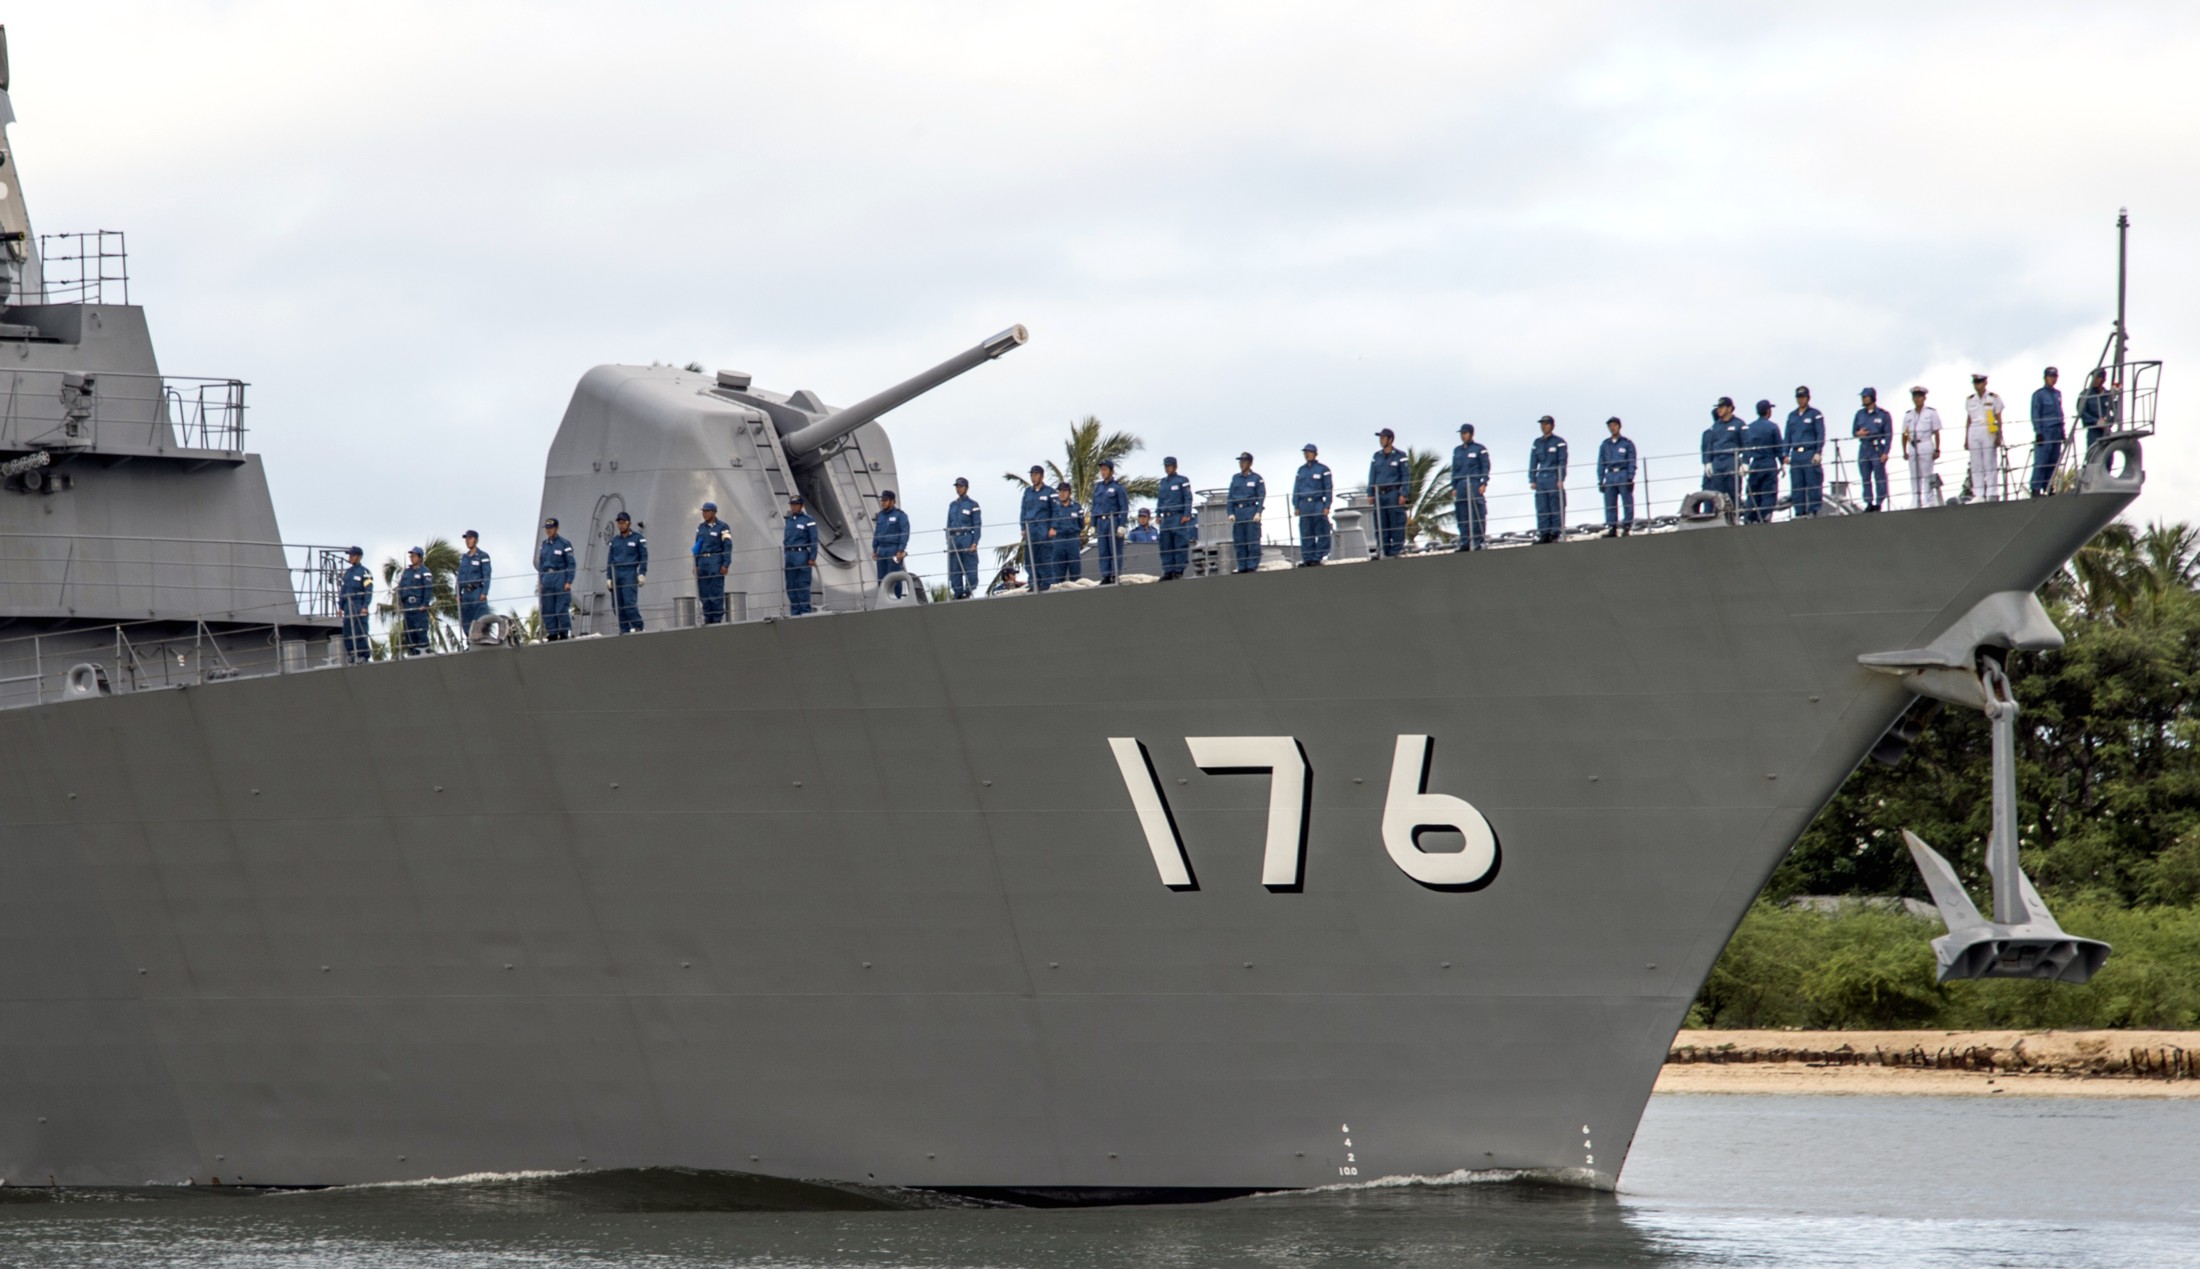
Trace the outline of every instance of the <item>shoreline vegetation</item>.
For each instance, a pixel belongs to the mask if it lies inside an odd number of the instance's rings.
[[[2097,534],[2038,593],[2067,642],[2060,650],[2007,656],[2016,702],[2016,814],[2022,865],[2065,930],[2113,946],[2105,967],[2084,986],[2010,979],[1938,983],[1931,939],[1945,933],[1901,837],[1909,829],[1948,858],[1981,909],[1991,900],[1982,854],[1992,812],[1989,729],[1980,711],[1915,705],[1878,754],[1853,772],[1774,872],[1706,978],[1681,1033],[1702,1047],[1706,1027],[1748,1050],[1874,1051],[1859,1032],[2019,1035],[2139,1029],[2186,1035],[2164,1043],[2191,1051],[2200,1028],[2200,530],[2187,523],[2118,524]],[[1720,1079],[1727,1069],[1840,1073],[1820,1079],[1975,1080],[2154,1083],[2096,1072],[1979,1074],[1938,1063],[1863,1061],[1848,1059],[1678,1062],[1667,1070],[1676,1081]],[[1948,1048],[1921,1035],[1898,1050]],[[1797,1041],[1796,1031],[1840,1033],[1844,1038]],[[1735,1034],[1769,1030],[1775,1039],[1743,1043]],[[2012,1049],[2014,1041],[1954,1046]],[[2026,1054],[2044,1052],[2027,1037]]]
[[[1691,1029],[1676,1036],[1655,1088],[1661,1094],[1759,1094],[2200,1098],[2200,1031],[2127,1030],[1825,1031]]]

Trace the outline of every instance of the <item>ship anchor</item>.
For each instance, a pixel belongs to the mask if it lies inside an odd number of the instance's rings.
[[[2082,985],[2100,970],[2112,950],[2106,943],[2065,933],[2019,865],[2015,776],[2015,724],[2019,709],[1999,654],[1981,648],[2051,650],[2062,646],[2063,638],[2035,596],[2024,592],[2006,592],[1986,597],[1931,646],[1911,651],[1869,654],[1858,659],[1867,667],[1898,675],[1914,693],[1982,709],[1991,723],[1992,815],[1985,862],[1992,880],[1992,919],[1982,916],[1948,861],[1912,831],[1902,834],[1949,932],[1932,941],[1938,961],[1937,980],[1996,978],[2044,979]]]

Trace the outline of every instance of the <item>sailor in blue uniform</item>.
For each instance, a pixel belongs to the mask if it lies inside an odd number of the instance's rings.
[[[705,625],[721,624],[726,618],[725,584],[732,556],[732,535],[729,526],[719,519],[717,504],[713,501],[704,501],[700,509],[702,518],[697,528],[691,551],[693,556],[697,590],[702,619]]]
[[[1041,584],[1041,590],[1081,575],[1082,532],[1084,525],[1084,508],[1075,500],[1074,485],[1064,479],[1056,485],[1056,498],[1049,504],[1045,535],[1044,555],[1047,562],[1048,574]]]
[[[1701,451],[1705,469],[1705,487],[1707,491],[1722,495],[1726,501],[1728,514],[1740,510],[1740,489],[1736,478],[1739,469],[1744,425],[1735,416],[1732,398],[1721,396],[1712,410],[1712,423],[1702,435]]]
[[[1529,474],[1534,495],[1538,543],[1551,543],[1559,540],[1564,528],[1564,480],[1568,464],[1568,442],[1555,434],[1555,419],[1546,414],[1537,420],[1542,433],[1531,444]]]
[[[799,494],[790,495],[783,531],[783,579],[790,616],[812,612],[811,592],[818,547],[817,523],[804,512],[804,498]]]
[[[398,578],[396,592],[402,623],[403,656],[424,655],[429,649],[429,627],[434,595],[434,576],[424,564],[424,553],[420,547],[415,547],[408,550],[409,563]]]
[[[1188,566],[1189,550],[1194,536],[1191,481],[1178,472],[1177,458],[1164,457],[1165,475],[1158,484],[1155,517],[1158,522],[1158,540],[1162,581],[1181,578]]]
[[[1369,495],[1376,514],[1379,551],[1381,558],[1401,556],[1405,547],[1411,474],[1408,455],[1394,446],[1395,432],[1387,427],[1376,432],[1380,447],[1371,457],[1368,480]]]
[[[1891,448],[1894,424],[1891,414],[1877,405],[1876,388],[1866,387],[1860,391],[1860,408],[1855,412],[1851,433],[1856,442],[1862,501],[1866,512],[1876,512],[1882,509],[1889,495],[1886,461]]]
[[[1136,522],[1129,531],[1127,537],[1127,542],[1141,544],[1157,544],[1158,534],[1153,522],[1151,509],[1142,507],[1138,510]]]
[[[1333,501],[1333,476],[1330,468],[1318,461],[1318,446],[1309,442],[1302,449],[1305,461],[1296,473],[1292,497],[1292,507],[1298,518],[1302,567],[1318,565],[1324,562],[1332,547],[1332,525],[1330,514]]]
[[[1114,584],[1120,569],[1122,527],[1130,511],[1127,489],[1116,480],[1114,462],[1103,459],[1099,464],[1099,478],[1093,486],[1090,512],[1101,584]]]
[[[362,548],[353,545],[346,552],[349,562],[338,581],[338,596],[343,625],[343,646],[347,663],[362,663],[371,659],[371,644],[368,632],[369,612],[374,582],[371,573],[362,563]]]
[[[1265,480],[1253,470],[1253,454],[1242,451],[1238,458],[1240,471],[1232,477],[1227,494],[1227,513],[1231,522],[1235,573],[1247,573],[1258,570],[1261,551],[1261,517],[1266,497]]]
[[[1048,561],[1052,558],[1046,529],[1053,516],[1052,506],[1056,501],[1056,492],[1045,482],[1045,467],[1035,464],[1030,468],[1027,486],[1022,492],[1019,520],[1024,541],[1026,565],[1030,583],[1035,589],[1044,590],[1051,584],[1052,578]]]
[[[537,558],[539,614],[546,641],[559,641],[570,637],[572,599],[571,592],[577,568],[573,545],[558,532],[560,522],[554,517],[544,520],[544,540],[538,544]]]
[[[470,637],[474,622],[490,613],[488,601],[492,578],[491,556],[478,548],[478,532],[468,529],[462,536],[467,548],[460,557],[455,576],[462,630]]]
[[[872,548],[878,581],[882,581],[892,574],[905,572],[911,526],[907,514],[898,508],[895,491],[887,488],[879,493],[881,508],[874,518]],[[898,581],[892,587],[893,597],[903,597],[904,585]]]
[[[1772,418],[1773,402],[1761,399],[1756,405],[1756,417],[1747,426],[1742,438],[1746,482],[1744,523],[1761,523],[1769,520],[1777,501],[1779,472],[1783,439],[1779,426]]]
[[[1635,512],[1634,499],[1637,464],[1637,451],[1634,441],[1622,435],[1622,419],[1614,416],[1607,419],[1608,435],[1600,444],[1597,459],[1598,481],[1603,500],[1606,526],[1603,538],[1630,535]]]
[[[945,530],[947,548],[950,592],[955,599],[969,599],[976,588],[977,569],[976,557],[983,527],[981,506],[968,495],[969,481],[959,476],[954,482],[956,496],[948,506]]]
[[[1796,408],[1786,417],[1784,433],[1785,458],[1789,467],[1792,517],[1818,516],[1822,508],[1823,471],[1823,447],[1827,436],[1823,413],[1811,405],[1811,393],[1807,386],[1800,386],[1795,390]]]
[[[2033,497],[2047,494],[2063,452],[2066,436],[2066,420],[2062,395],[2058,387],[2059,371],[2051,365],[2043,371],[2043,386],[2033,392],[2031,400],[2031,419],[2034,432],[2033,464],[2029,487]]]
[[[2108,370],[2098,367],[2092,371],[2086,388],[2080,397],[2077,409],[2077,418],[2085,436],[2087,457],[2115,429],[2119,421],[2121,385],[2108,383]]]
[[[1461,551],[1484,549],[1486,545],[1487,519],[1486,492],[1490,474],[1490,461],[1487,447],[1476,441],[1474,424],[1466,423],[1459,426],[1460,444],[1454,448],[1450,470],[1454,496],[1457,549]]]
[[[614,593],[620,633],[641,632],[644,625],[638,603],[640,585],[646,582],[648,555],[646,538],[632,529],[630,515],[623,510],[615,516],[617,531],[608,544],[607,557],[606,588]]]

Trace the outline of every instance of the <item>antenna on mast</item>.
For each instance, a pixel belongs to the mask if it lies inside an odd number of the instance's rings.
[[[2130,223],[2127,208],[2120,208],[2117,221],[2118,241],[2118,265],[2117,310],[2114,330],[2113,381],[2120,383],[2124,380],[2127,336],[2126,315],[2128,232]]]

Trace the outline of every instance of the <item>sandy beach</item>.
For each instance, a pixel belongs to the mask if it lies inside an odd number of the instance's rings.
[[[1656,1087],[1659,1093],[1734,1094],[1768,1093],[2159,1098],[2200,1098],[2200,1031],[1816,1031],[1683,1031],[1676,1037]]]

